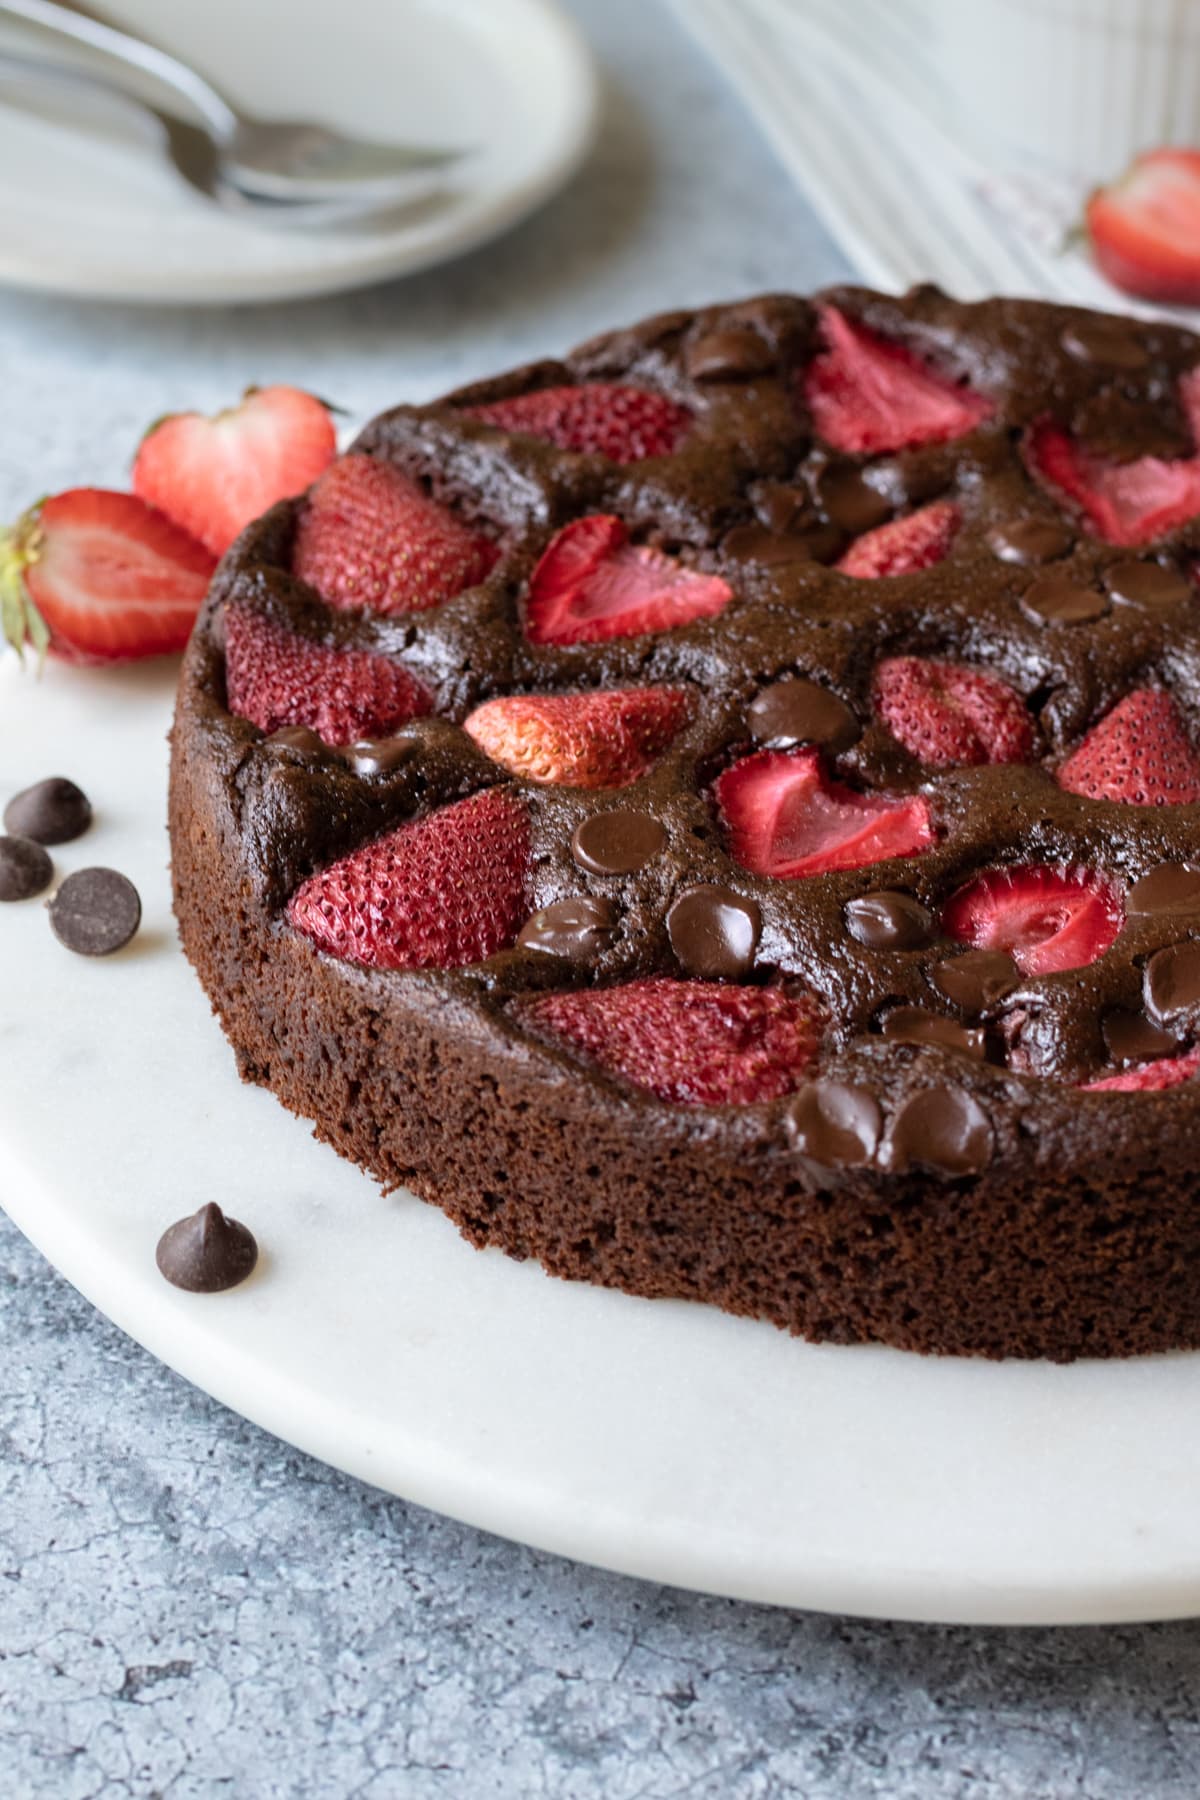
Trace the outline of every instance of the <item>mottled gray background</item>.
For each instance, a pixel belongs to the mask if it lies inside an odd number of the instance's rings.
[[[6,1224],[0,1225],[0,1800],[299,1795],[653,1800],[772,1796],[1192,1800],[1200,1788],[1200,1625],[1069,1631],[989,1631],[870,1623],[792,1614],[656,1589],[529,1552],[384,1497],[289,1450],[177,1380],[94,1313]],[[0,301],[0,516],[45,490],[83,480],[117,482],[144,422],[174,405],[221,404],[247,380],[295,379],[363,414],[394,398],[414,398],[655,308],[774,285],[804,288],[843,274],[843,264],[716,77],[651,0],[576,0],[609,76],[605,129],[590,168],[562,198],[500,245],[427,277],[346,299],[259,311],[133,312],[8,297]]]

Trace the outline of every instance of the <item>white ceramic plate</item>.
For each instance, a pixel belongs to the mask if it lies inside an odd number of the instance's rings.
[[[265,301],[337,291],[425,268],[476,246],[515,224],[558,189],[577,168],[594,134],[597,86],[581,37],[551,0],[255,0],[115,0],[104,11],[181,55],[222,85],[234,101],[267,117],[307,116],[369,136],[468,145],[477,153],[449,178],[445,196],[384,224],[330,232],[270,230],[225,213],[188,188],[130,121],[26,88],[27,103],[12,105],[9,86],[0,91],[0,282],[88,298],[164,302]],[[85,124],[72,126],[71,109],[84,114]]]
[[[14,1220],[88,1297],[154,1353],[222,1401],[307,1451],[394,1492],[509,1536],[634,1574],[757,1600],[901,1617],[988,1622],[1110,1621],[1200,1612],[1200,1355],[1060,1367],[925,1359],[877,1349],[815,1348],[695,1305],[640,1300],[549,1279],[537,1267],[470,1250],[438,1212],[404,1195],[386,1198],[262,1092],[240,1085],[229,1050],[174,940],[166,871],[164,742],[174,672],[161,666],[100,674],[51,666],[39,684],[10,662],[0,669],[0,805],[16,787],[49,773],[75,774],[91,791],[98,817],[87,837],[54,853],[61,873],[99,861],[134,877],[146,903],[142,935],[115,958],[89,962],[56,943],[39,900],[0,908],[0,1194]],[[175,1292],[155,1272],[154,1243],[168,1222],[213,1198],[254,1228],[263,1248],[259,1270],[243,1288],[217,1297]]]

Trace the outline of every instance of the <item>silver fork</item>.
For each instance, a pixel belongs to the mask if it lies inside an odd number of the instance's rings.
[[[18,19],[103,56],[105,73],[133,99],[145,107],[145,76],[167,88],[199,118],[215,152],[214,179],[251,199],[282,207],[290,203],[322,203],[359,210],[382,207],[411,198],[427,178],[442,173],[468,153],[457,148],[407,144],[383,144],[357,139],[309,121],[263,121],[239,111],[204,76],[161,48],[103,21],[74,0],[2,0],[0,19]],[[98,73],[94,68],[75,71],[80,78]]]

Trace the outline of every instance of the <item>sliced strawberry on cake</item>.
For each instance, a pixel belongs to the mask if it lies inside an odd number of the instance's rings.
[[[720,577],[699,572],[652,546],[631,544],[625,524],[613,515],[595,514],[574,521],[561,529],[544,552],[531,577],[526,605],[526,635],[534,645],[581,644],[672,629],[721,613],[733,598],[733,589]]]
[[[876,527],[857,538],[835,565],[841,573],[860,579],[874,579],[906,575],[936,565],[949,554],[961,523],[960,510],[950,502],[941,501],[930,504],[911,514]]]
[[[504,430],[540,438],[565,451],[601,454],[616,462],[633,462],[676,452],[692,421],[691,411],[661,394],[621,383],[598,382],[550,387],[464,408],[466,415]]]
[[[803,391],[818,436],[843,452],[873,454],[955,439],[975,429],[994,412],[992,401],[936,370],[904,346],[888,340],[828,304],[819,310],[823,347],[809,365],[803,379]]]
[[[887,658],[876,667],[873,694],[874,709],[896,739],[915,757],[929,767],[938,767],[1027,762],[1034,749],[1034,724],[1023,698],[1003,681],[960,664],[907,656]]]
[[[535,782],[587,788],[620,787],[639,779],[668,747],[687,717],[690,703],[687,691],[663,686],[561,695],[510,695],[486,701],[465,720],[463,728],[486,754],[514,774]]]
[[[409,613],[434,607],[483,580],[497,561],[499,546],[429,497],[416,481],[388,463],[358,452],[337,458],[313,488],[298,520],[292,558],[293,573],[311,584],[330,605],[388,615]]]
[[[501,789],[488,789],[406,824],[313,875],[294,895],[287,910],[291,923],[328,954],[371,967],[396,969],[455,968],[479,962],[512,945],[530,909],[526,889],[530,842],[529,819],[521,802]]]
[[[1138,689],[1125,696],[1087,735],[1081,744],[1059,767],[1056,778],[1062,789],[1086,797],[1144,806],[1200,803],[1200,757],[1192,743],[1176,701],[1162,689]]]
[[[316,643],[244,606],[230,606],[225,617],[227,701],[230,711],[269,733],[290,725],[308,726],[329,744],[342,745],[359,738],[381,736],[432,710],[432,696],[417,679],[392,658],[359,650],[345,650]]]
[[[857,792],[827,777],[819,750],[762,751],[738,760],[718,778],[714,790],[734,861],[756,874],[791,880],[864,866],[891,858],[919,854],[936,841],[928,803],[918,795],[900,797]]]
[[[1124,922],[1124,903],[1115,885],[1093,871],[1079,866],[1032,864],[988,870],[957,891],[943,909],[941,923],[946,935],[979,949],[1008,953],[1022,973],[1031,977],[1087,966],[1106,953],[1118,936]]]
[[[651,977],[612,988],[550,994],[517,1003],[513,1012],[535,1033],[583,1052],[596,1066],[668,1102],[703,1105],[744,1105],[774,1100],[797,1089],[820,1044],[824,1013],[816,999],[769,988],[752,988]]]

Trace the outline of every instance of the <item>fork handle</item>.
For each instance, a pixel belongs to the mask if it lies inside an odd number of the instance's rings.
[[[194,107],[219,141],[227,142],[233,137],[239,122],[238,115],[215,87],[188,65],[152,44],[108,24],[71,0],[4,0],[0,5],[0,20],[11,18],[30,23],[61,39],[102,53],[109,62],[162,82]]]

